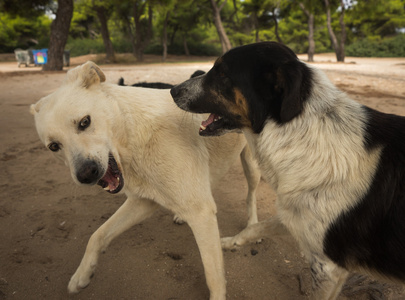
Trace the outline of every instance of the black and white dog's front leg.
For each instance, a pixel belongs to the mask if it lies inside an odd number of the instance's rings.
[[[270,237],[280,235],[288,235],[289,233],[288,229],[281,223],[277,217],[273,217],[269,219],[258,223],[256,223],[248,226],[238,234],[232,237],[225,237],[221,239],[222,248],[225,250],[235,249],[246,244],[253,243],[266,237]]]
[[[342,288],[347,278],[350,273],[346,270],[338,266],[326,257],[322,258],[314,254],[311,258],[311,266],[312,288],[312,292],[311,299],[316,300],[332,300],[336,299],[339,295]]]
[[[85,253],[79,266],[69,283],[68,290],[71,293],[78,293],[90,283],[91,278],[95,271],[100,253],[104,252],[112,240],[117,237],[125,231],[152,215],[152,213],[159,207],[156,203],[148,200],[131,198],[129,197],[123,205],[92,235],[88,243]]]

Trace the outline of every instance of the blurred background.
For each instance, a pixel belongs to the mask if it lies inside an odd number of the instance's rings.
[[[404,0],[222,0],[55,0],[0,0],[0,53],[13,53],[15,49],[48,49],[48,64],[54,64],[55,58],[59,69],[65,50],[72,57],[89,54],[105,53],[105,63],[142,61],[145,54],[161,55],[164,62],[168,54],[193,56],[217,56],[233,47],[254,42],[272,40],[282,42],[298,53],[308,53],[308,61],[312,61],[316,53],[335,52],[337,61],[344,61],[345,56],[380,57],[405,57],[405,33]]]

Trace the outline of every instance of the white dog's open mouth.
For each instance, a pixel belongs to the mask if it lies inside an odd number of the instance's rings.
[[[110,193],[118,193],[123,188],[124,184],[124,180],[121,172],[118,167],[118,165],[113,155],[111,153],[109,156],[108,167],[108,169],[104,176],[99,180],[97,184]]]

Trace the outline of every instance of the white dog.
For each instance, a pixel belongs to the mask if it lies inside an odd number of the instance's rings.
[[[219,138],[201,139],[198,134],[198,129],[203,118],[197,115],[181,112],[172,101],[169,90],[126,87],[105,83],[105,75],[95,63],[90,62],[69,71],[63,84],[58,90],[31,106],[31,111],[35,116],[36,127],[40,138],[44,144],[69,166],[73,180],[79,184],[100,185],[110,193],[117,193],[122,190],[128,197],[125,203],[90,238],[85,254],[78,269],[71,279],[67,289],[74,294],[87,286],[96,267],[100,252],[105,250],[111,241],[126,230],[150,216],[160,205],[172,211],[189,224],[195,236],[201,255],[211,299],[224,299],[226,295],[226,285],[220,239],[216,215],[216,208],[211,189],[228,170],[238,157],[241,157],[249,188],[247,200],[249,215],[249,224],[256,223],[255,190],[260,180],[260,173],[247,147],[244,135],[235,133]]]

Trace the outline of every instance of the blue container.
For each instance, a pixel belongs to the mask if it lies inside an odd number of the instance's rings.
[[[47,62],[47,57],[48,49],[42,49],[40,50],[32,50],[34,59],[35,65],[39,65],[46,64]]]

